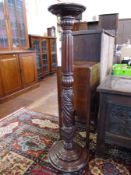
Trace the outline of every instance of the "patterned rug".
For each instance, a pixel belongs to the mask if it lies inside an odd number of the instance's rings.
[[[59,135],[58,118],[50,115],[34,112],[23,108],[8,116],[0,121],[0,175],[71,175],[69,174],[78,175],[130,175],[131,165],[131,152],[123,148],[118,148],[115,146],[111,147],[110,145],[107,145],[108,149],[107,150],[105,159],[99,158],[95,158],[96,133],[90,133],[90,155],[89,170],[87,167],[79,172],[71,173],[63,173],[56,170],[49,164],[48,159],[48,152],[54,141],[59,140]],[[75,139],[80,145],[84,147],[85,141],[85,128],[79,123],[77,123],[77,135]]]

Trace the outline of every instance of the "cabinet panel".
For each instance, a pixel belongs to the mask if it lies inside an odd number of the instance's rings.
[[[5,14],[5,10],[3,1],[0,1],[0,48],[3,49],[7,49],[9,47],[9,43],[7,29],[7,23]]]
[[[16,0],[16,9],[17,19],[17,23],[19,30],[19,46],[23,48],[27,47],[27,34],[26,27],[25,18],[24,13],[25,15],[24,8],[24,4],[23,0]]]
[[[17,17],[17,16],[15,8],[15,2],[16,1],[12,0],[13,1],[7,0],[7,4],[8,14],[9,21],[7,22],[9,22],[10,30],[10,35],[12,43],[12,48],[16,48],[19,47],[19,43],[18,32]]]
[[[5,19],[3,16],[3,11],[0,12],[2,15],[1,19],[2,17],[2,29],[4,32],[3,38],[2,42],[4,42],[4,47],[6,46],[9,49],[23,49],[28,48],[28,41],[27,28],[26,24],[25,9],[25,5],[23,0],[4,0],[4,6],[0,5],[0,10],[6,9],[5,10]],[[0,45],[0,48],[3,48],[3,46]],[[9,45],[8,43],[9,40]]]
[[[38,79],[44,78],[43,77],[42,63],[41,56],[41,40],[36,37],[32,37],[30,42],[32,42],[30,44],[33,49],[35,49],[36,53],[36,62],[38,75]]]
[[[42,39],[41,43],[42,53],[42,58],[43,72],[44,75],[49,74],[49,40],[47,39]]]
[[[32,84],[37,81],[36,65],[35,60],[36,55],[32,53],[30,54],[20,54],[19,58],[20,58],[21,74],[22,78],[22,82],[23,86],[29,86],[27,85]]]
[[[50,47],[51,59],[50,57],[51,61],[51,72],[55,71],[57,66],[57,54],[56,43],[56,39],[50,39]]]
[[[1,74],[0,77],[0,97],[2,97],[4,95],[3,90],[2,83]]]
[[[21,88],[21,83],[19,67],[18,57],[15,55],[4,55],[0,57],[0,70],[1,78],[1,82],[3,86],[4,94],[8,94]]]
[[[57,59],[56,42],[56,38],[50,37],[44,37],[32,35],[29,36],[30,43],[30,47],[34,49],[35,49],[37,55],[37,59],[36,61],[37,65],[38,79],[40,79],[44,77],[45,75],[49,75],[49,74],[54,72],[56,71],[57,63]]]

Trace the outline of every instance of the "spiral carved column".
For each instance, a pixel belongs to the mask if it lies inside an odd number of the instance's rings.
[[[62,83],[63,87],[62,92],[62,105],[63,125],[61,129],[61,133],[63,140],[59,141],[54,144],[50,150],[49,155],[49,160],[53,167],[54,167],[59,170],[66,172],[72,172],[77,171],[84,167],[87,163],[87,150],[82,148],[77,144],[73,141],[75,133],[75,118],[74,114],[73,95],[73,85],[74,81],[73,72],[73,43],[72,28],[74,23],[75,17],[76,16],[82,13],[85,9],[85,7],[81,5],[72,3],[68,3],[64,4],[65,3],[61,3],[50,6],[48,10],[54,14],[61,17],[61,25],[63,30],[62,41]]]

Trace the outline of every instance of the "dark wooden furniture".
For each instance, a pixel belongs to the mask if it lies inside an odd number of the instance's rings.
[[[117,19],[118,18],[118,14],[108,14],[105,16],[106,15],[101,15],[98,17],[103,18],[101,17],[106,18],[104,17],[108,18],[108,17],[112,19],[113,18],[111,17],[116,18],[116,19],[111,21],[106,19],[105,18],[106,23],[104,24],[103,24],[98,21],[91,21],[87,22],[88,30],[97,30],[101,28],[103,28],[110,31],[114,33],[117,28],[116,39],[116,44],[122,44],[126,42],[127,42],[128,38],[131,42],[131,18]],[[112,30],[111,28],[112,24],[114,26]],[[108,24],[108,26],[105,26],[105,24]],[[101,26],[99,25],[103,25],[103,27]],[[118,19],[118,23],[117,21]]]
[[[103,81],[106,76],[111,72],[112,68],[113,61],[114,45],[114,38],[112,35],[107,32],[103,30],[90,30],[88,31],[83,31],[73,32],[73,40],[75,44],[74,45],[73,49],[74,57],[74,61],[87,61],[96,62],[100,62],[100,81]]]
[[[76,119],[77,121],[87,123],[86,121],[87,121],[91,120],[95,122],[95,127],[96,125],[97,120],[98,104],[98,95],[96,92],[96,88],[99,84],[100,78],[100,67],[99,63],[94,62],[82,61],[78,61],[74,62],[74,107],[76,115]],[[60,65],[57,69],[57,76],[58,94],[59,112],[60,126],[62,126],[62,82],[62,71]]]
[[[61,17],[61,26],[63,30],[62,43],[62,116],[63,124],[61,130],[61,132],[63,139],[55,143],[50,150],[49,155],[49,160],[51,163],[55,168],[65,172],[74,172],[79,170],[84,167],[87,163],[87,153],[87,149],[83,148],[81,148],[78,144],[73,141],[75,132],[75,118],[74,114],[73,95],[73,82],[74,84],[73,68],[72,64],[73,60],[73,41],[72,30],[73,24],[75,20],[75,17],[80,14],[85,10],[85,7],[81,5],[72,3],[59,3],[49,7],[49,11],[54,14]]]
[[[25,49],[29,48],[29,47],[26,18],[25,1],[19,0],[14,0],[12,1],[8,0],[4,0],[0,2],[0,102],[2,102],[10,98],[31,88],[38,86],[37,80],[36,61],[36,55],[34,51],[24,50]]]
[[[116,13],[112,13],[110,14],[103,14],[99,15],[99,27],[100,29],[111,30],[117,30],[118,28],[118,15],[120,14]]]
[[[98,109],[98,96],[96,92],[96,88],[99,84],[100,80],[100,64],[95,62],[83,62],[78,61],[74,62],[74,104],[76,115],[77,120],[83,122],[87,123],[87,128],[89,125],[90,120],[94,121],[96,128],[96,124],[97,118],[96,120]]]
[[[97,30],[98,28],[98,21],[89,21],[88,23],[87,21],[88,30]]]
[[[99,114],[98,127],[97,148],[97,155],[103,155],[105,147],[105,143],[116,145],[128,148],[131,148],[131,87],[131,79],[126,77],[122,77],[112,76],[111,75],[107,77],[107,78],[98,88],[99,93],[100,91],[100,103]]]
[[[87,24],[87,22],[75,22],[73,26],[72,32],[73,31],[86,30],[88,29]]]
[[[128,18],[124,19],[119,19],[118,24],[117,40],[117,42],[116,40],[117,44],[122,44],[127,42],[127,40],[130,40],[131,42],[131,29],[130,31],[131,27],[131,18]]]
[[[115,36],[115,45],[116,47],[116,42],[118,27],[118,18],[119,14],[117,13],[114,13],[110,14],[105,14],[99,15],[99,24],[98,25],[100,29],[108,30],[108,32],[109,32],[113,35]],[[115,53],[115,50],[114,51]]]
[[[113,37],[108,32],[101,30],[90,30],[88,31],[81,31],[73,32],[73,39],[75,44],[73,48],[74,56],[74,60],[77,61],[89,61],[100,62],[101,58],[101,56],[103,53],[103,48],[101,48],[105,45],[107,48],[108,46],[106,45],[111,45],[113,48],[111,41],[111,40]],[[103,40],[104,37],[108,38],[107,40]]]
[[[27,28],[26,17],[25,2],[21,0],[16,0],[12,1],[6,0],[4,0],[0,2],[0,23],[1,21],[0,28],[0,50],[9,50],[20,49],[24,49],[28,48],[28,39]]]
[[[30,45],[31,48],[35,49],[36,53],[37,70],[38,72],[38,79],[40,79],[47,75],[51,74],[49,73],[54,73],[56,71],[57,63],[57,57],[56,42],[56,38],[50,37],[46,37],[30,35],[29,37]]]
[[[34,52],[30,51],[2,51],[0,53],[0,103],[14,96],[15,95],[23,92],[34,87],[38,86],[37,79],[36,63],[35,61],[36,55]]]

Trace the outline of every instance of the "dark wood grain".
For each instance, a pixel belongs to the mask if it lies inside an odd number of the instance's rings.
[[[37,83],[37,79],[36,62],[36,55],[34,52],[30,52],[26,51],[28,52],[18,53],[20,52],[13,54],[0,54],[0,97],[0,102],[2,102],[11,97],[15,96],[15,94],[18,94],[18,91],[24,92],[24,88],[32,86]]]
[[[81,5],[72,3],[71,4],[65,3],[66,4],[60,3],[50,6],[48,10],[54,14],[60,16],[61,18],[61,26],[63,30],[62,39],[62,96],[61,100],[62,106],[62,120],[59,122],[62,123],[61,131],[61,135],[63,139],[63,140],[56,142],[52,147],[49,153],[49,160],[53,167],[54,167],[59,170],[66,172],[74,172],[79,170],[84,167],[87,163],[88,158],[87,157],[87,152],[86,148],[82,149],[78,144],[74,142],[75,130],[75,125],[74,104],[74,95],[73,86],[74,82],[73,67],[73,41],[72,30],[75,19],[75,15],[76,16],[82,13],[85,9],[85,7]]]
[[[86,30],[88,29],[87,22],[75,22],[73,26],[72,32],[73,31]]]
[[[20,70],[18,56],[16,55],[4,55],[0,57],[0,70],[2,86],[3,86],[4,95],[6,95],[18,90],[21,89],[21,85]]]
[[[100,62],[101,54],[101,47],[103,40],[102,42],[102,37],[103,31],[101,30],[88,30],[86,31],[79,31],[73,32],[73,40],[75,44],[73,48],[74,58],[75,61],[89,61]],[[108,32],[104,31],[104,34],[109,36],[110,34]]]

